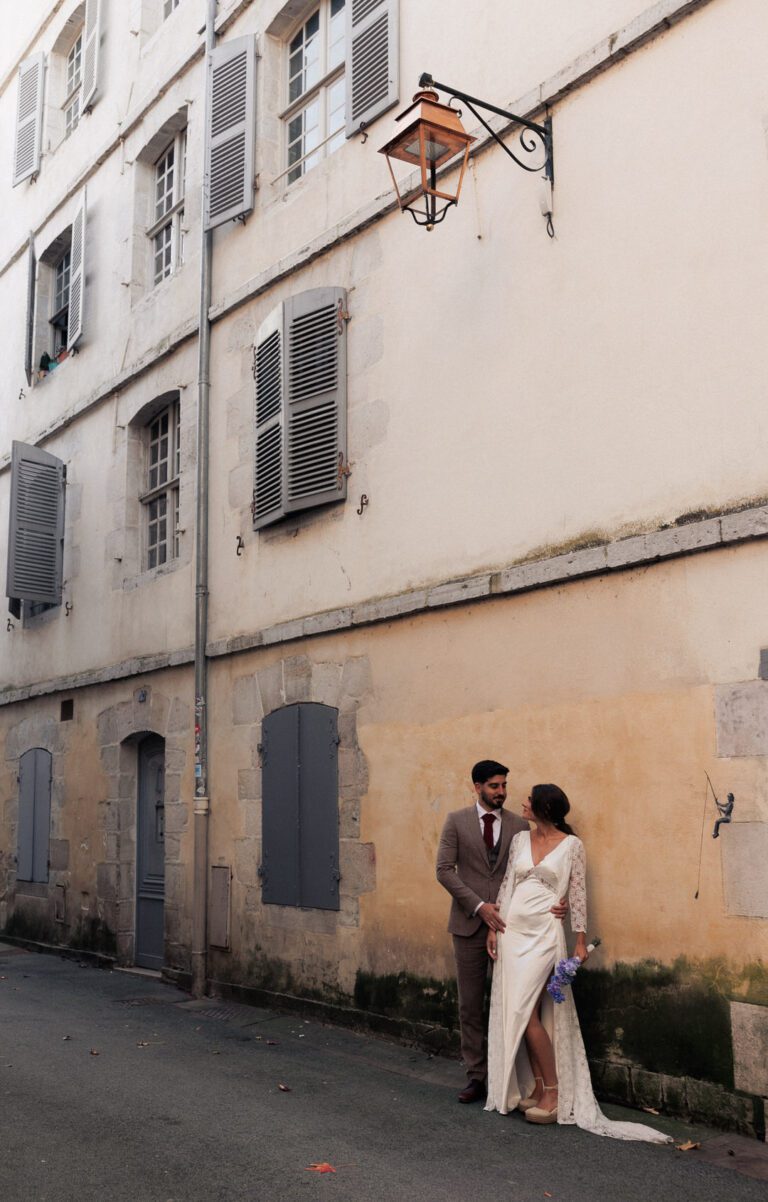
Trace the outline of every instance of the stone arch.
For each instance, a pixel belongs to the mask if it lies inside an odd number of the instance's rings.
[[[185,768],[191,728],[191,709],[177,698],[173,699],[146,684],[134,690],[132,700],[118,703],[102,711],[98,716],[97,731],[101,759],[107,780],[107,796],[100,804],[99,822],[103,837],[104,859],[97,867],[97,888],[99,916],[115,933],[119,963],[133,963],[135,948],[135,907],[136,819],[138,744],[147,734],[157,734],[165,740],[166,895],[165,916],[166,963],[176,963],[182,942],[183,877],[180,841],[189,823],[189,807],[182,798],[181,781]]]

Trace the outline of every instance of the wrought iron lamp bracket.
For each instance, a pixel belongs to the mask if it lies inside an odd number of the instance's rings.
[[[419,88],[432,88],[449,94],[450,101],[459,100],[466,104],[469,109],[484,128],[514,162],[523,169],[532,173],[539,173],[543,171],[544,176],[554,187],[554,174],[552,120],[548,114],[541,125],[434,80],[430,74],[425,71],[419,79]],[[477,110],[475,106],[507,119],[513,124],[521,127],[518,135],[521,148],[526,155],[534,154],[540,147],[544,152],[544,162],[533,164],[524,161],[511,150],[489,123]]]

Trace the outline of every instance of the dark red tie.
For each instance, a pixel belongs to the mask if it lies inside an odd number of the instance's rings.
[[[489,849],[493,849],[494,843],[493,824],[496,817],[492,814],[486,814],[481,817],[484,825],[483,837],[485,843]]]

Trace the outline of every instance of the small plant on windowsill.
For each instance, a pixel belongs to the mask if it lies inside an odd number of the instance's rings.
[[[66,348],[62,347],[58,352],[56,356],[56,362],[59,364],[69,357],[69,353]]]

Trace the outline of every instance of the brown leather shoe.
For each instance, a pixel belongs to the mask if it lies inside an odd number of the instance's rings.
[[[484,1100],[487,1092],[486,1088],[486,1084],[484,1080],[470,1079],[467,1085],[458,1095],[458,1102],[468,1104]]]

